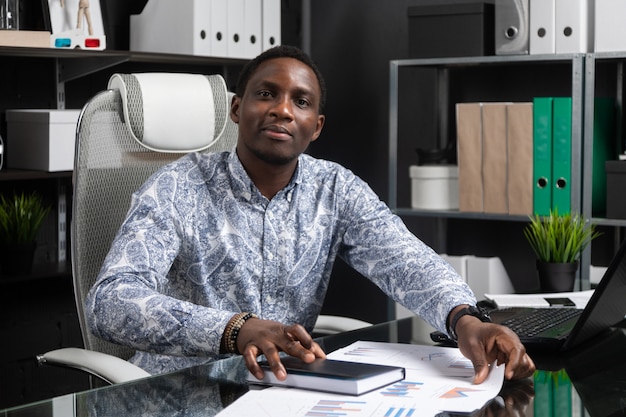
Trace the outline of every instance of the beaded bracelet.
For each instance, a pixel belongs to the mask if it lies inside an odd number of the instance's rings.
[[[223,346],[223,350],[227,353],[234,353],[239,354],[236,342],[237,338],[242,326],[246,323],[245,322],[251,318],[259,318],[256,314],[245,312],[241,312],[232,317],[225,329],[222,338]]]

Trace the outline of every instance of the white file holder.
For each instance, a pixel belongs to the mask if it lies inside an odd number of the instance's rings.
[[[139,15],[130,15],[130,47],[131,51],[170,53],[203,56],[213,56],[212,48],[211,15],[212,0],[192,0],[188,1],[170,0],[150,0]]]

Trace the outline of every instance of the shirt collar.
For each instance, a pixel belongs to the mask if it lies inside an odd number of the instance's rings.
[[[228,160],[228,167],[232,180],[232,187],[234,195],[238,195],[248,200],[250,200],[254,194],[261,194],[248,175],[239,158],[235,150],[230,153]],[[306,159],[303,154],[298,157],[298,163],[295,171],[290,181],[276,196],[277,197],[283,195],[290,195],[294,187],[302,182],[306,168]]]

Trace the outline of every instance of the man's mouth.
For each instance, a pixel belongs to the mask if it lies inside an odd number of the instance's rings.
[[[273,139],[279,140],[283,140],[290,139],[292,135],[289,130],[283,127],[275,125],[271,125],[263,128],[267,135]]]

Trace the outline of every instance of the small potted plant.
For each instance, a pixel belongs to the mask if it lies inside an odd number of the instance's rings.
[[[579,261],[582,251],[588,246],[591,241],[601,234],[595,230],[595,225],[586,222],[584,218],[578,213],[570,213],[563,215],[559,215],[558,211],[554,210],[547,216],[531,216],[530,222],[524,230],[524,234],[537,256],[537,267],[541,290],[548,292],[568,292],[573,290],[576,272],[578,269]]]
[[[4,195],[0,195],[0,261],[3,275],[23,275],[31,272],[34,253],[36,246],[36,236],[43,222],[50,210],[50,206],[44,204],[42,197],[34,191],[30,194],[20,193],[8,198]]]

